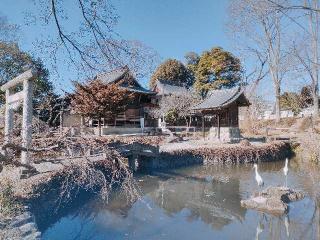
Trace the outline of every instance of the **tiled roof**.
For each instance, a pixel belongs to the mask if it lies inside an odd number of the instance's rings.
[[[141,86],[137,87],[123,87],[129,90],[130,91],[138,93],[151,94],[156,94],[156,93],[150,90],[146,89]]]
[[[239,87],[235,87],[230,89],[212,90],[208,93],[207,97],[199,104],[193,107],[194,110],[209,109],[218,109],[227,106],[241,97],[241,94],[244,98],[244,90]],[[247,98],[246,101],[248,101]]]
[[[96,78],[97,79],[107,84],[114,82],[120,79],[129,71],[128,67],[125,66],[125,67],[113,70],[113,71],[102,73],[97,75]]]
[[[184,94],[186,92],[186,88],[182,86],[174,85],[162,80],[158,80],[156,85],[158,89],[159,93],[158,94],[162,95],[179,94]]]
[[[113,70],[113,71],[102,73],[97,75],[96,78],[106,84],[110,84],[119,80],[123,79],[124,75],[131,72],[130,71],[128,67],[126,65],[125,67]],[[155,94],[155,92],[148,90],[143,87],[134,79],[134,85],[129,85],[128,82],[125,82],[120,85],[120,86],[129,90],[129,91],[146,94]]]

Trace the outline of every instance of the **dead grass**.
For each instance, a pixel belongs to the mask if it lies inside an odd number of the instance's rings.
[[[206,164],[225,163],[233,163],[233,164],[254,162],[265,161],[271,161],[284,159],[284,158],[289,156],[292,153],[290,144],[282,142],[277,142],[273,143],[255,145],[243,146],[239,144],[237,145],[233,145],[217,147],[201,147],[197,148],[181,149],[173,150],[169,152],[163,152],[163,157],[186,157],[191,156],[200,158],[204,159]]]

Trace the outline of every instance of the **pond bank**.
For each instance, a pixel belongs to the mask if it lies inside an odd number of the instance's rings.
[[[87,157],[71,159],[66,159],[55,163],[47,162],[33,165],[39,173],[26,179],[19,179],[19,172],[23,169],[20,167],[10,167],[6,166],[0,176],[0,180],[9,184],[13,190],[13,198],[8,198],[4,201],[11,202],[18,202],[20,211],[16,211],[12,210],[9,217],[4,221],[0,221],[0,239],[15,239],[40,239],[41,234],[39,230],[47,228],[48,220],[60,219],[62,211],[66,211],[85,203],[92,197],[98,195],[103,199],[107,199],[112,190],[117,187],[127,194],[128,200],[135,199],[137,194],[132,177],[132,173],[129,172],[122,157],[116,151],[110,150],[110,153],[99,157]]]
[[[183,148],[177,144],[172,144],[170,148],[162,147],[156,157],[146,157],[142,156],[138,161],[138,169],[149,170],[169,169],[199,164],[203,164],[207,165],[214,164],[237,164],[248,163],[265,162],[277,160],[282,160],[290,157],[294,155],[291,144],[284,142],[275,142],[271,143],[266,143],[246,146],[239,144],[226,144],[214,146],[198,146],[195,144],[189,147]]]
[[[1,218],[0,229],[0,239],[15,239],[36,240],[41,239],[41,232],[40,232],[36,223],[34,215],[32,214],[28,208],[29,207],[25,207],[23,211],[18,215],[13,217],[2,219]]]
[[[50,162],[34,165],[40,173],[27,179],[18,179],[19,169],[12,169],[9,171],[1,173],[2,177],[11,177],[15,185],[16,196],[20,199],[24,206],[29,206],[31,210],[24,215],[28,218],[27,226],[35,228],[29,234],[38,234],[38,227],[43,230],[47,227],[44,220],[48,218],[55,219],[59,219],[59,207],[64,209],[74,204],[74,200],[77,199],[78,204],[82,201],[86,202],[86,196],[96,194],[102,189],[99,181],[95,186],[96,180],[92,179],[90,174],[84,174],[89,171],[84,168],[85,171],[79,171],[78,163],[88,158],[77,158],[72,160],[68,159],[58,163]],[[121,154],[135,151],[133,155],[125,155],[129,158],[128,165],[130,165],[130,157],[137,164],[137,168],[141,170],[153,170],[177,168],[185,166],[196,165],[222,163],[247,163],[261,161],[271,161],[275,159],[283,159],[293,154],[290,144],[281,142],[244,146],[237,144],[231,144],[215,146],[205,146],[182,149],[178,147],[169,149],[161,148],[160,144],[154,143],[150,144],[146,143],[140,143],[139,139],[132,141],[127,140],[125,143],[120,142],[112,142],[113,148]],[[93,166],[96,170],[104,173],[104,179],[110,180],[110,176],[114,165],[110,165],[118,155],[114,155],[114,158],[109,156],[107,160],[102,156],[96,156],[91,158]],[[15,218],[13,218],[11,223],[7,226],[14,226],[13,222]],[[117,180],[120,185],[121,180],[119,177]],[[122,178],[124,177],[127,172],[123,172]],[[144,152],[141,156],[136,154]],[[79,182],[75,177],[81,179]],[[93,171],[92,174],[99,174]]]

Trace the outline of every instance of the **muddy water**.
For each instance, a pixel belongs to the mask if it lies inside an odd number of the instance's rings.
[[[289,214],[279,217],[273,216],[250,210],[245,209],[240,206],[240,200],[249,197],[253,191],[258,190],[254,177],[254,172],[251,165],[230,165],[226,166],[220,165],[208,167],[201,166],[186,168],[168,172],[155,173],[151,175],[138,176],[137,179],[144,195],[142,199],[132,204],[128,204],[122,195],[115,193],[107,205],[97,200],[92,200],[75,211],[63,217],[57,222],[51,223],[50,227],[44,230],[43,239],[135,239],[139,240],[144,239],[247,239],[320,239],[320,202],[315,200],[320,188],[318,178],[320,172],[313,167],[307,167],[298,160],[291,160],[289,163],[288,186],[306,192],[306,198],[299,202],[289,203]],[[259,164],[259,171],[265,182],[265,186],[274,185],[285,185],[285,180],[282,170],[284,162]]]

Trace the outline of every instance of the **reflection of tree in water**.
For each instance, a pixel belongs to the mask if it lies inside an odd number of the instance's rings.
[[[312,232],[315,234],[315,239],[320,239],[320,165],[316,163],[310,161],[310,159],[305,159],[304,156],[296,157],[293,161],[290,161],[290,165],[291,169],[299,174],[299,178],[298,179],[301,184],[314,201],[315,203],[313,209],[313,213],[309,223],[308,224],[306,229],[304,230],[305,234]]]
[[[231,180],[228,182],[221,182],[214,180],[209,182],[202,178],[190,177],[184,177],[172,175],[166,175],[166,180],[160,180],[156,177],[149,177],[139,184],[144,194],[148,194],[155,203],[169,215],[178,213],[184,209],[188,209],[190,213],[188,220],[192,221],[200,218],[204,223],[211,224],[215,229],[220,229],[234,220],[243,220],[246,210],[240,207],[239,180]],[[132,204],[129,204],[124,196],[114,193],[110,198],[107,204],[100,201],[94,201],[86,205],[86,207],[80,210],[77,215],[82,218],[93,218],[104,210],[121,217],[126,218],[130,209],[132,208]]]
[[[127,197],[120,192],[115,191],[110,194],[108,201],[106,201],[99,199],[92,201],[87,203],[85,207],[79,210],[78,215],[84,218],[94,218],[103,211],[108,211],[120,217],[124,218],[128,216],[129,211],[136,202],[128,202]],[[159,186],[159,179],[155,177],[147,177],[146,180],[139,182],[140,187],[144,195],[156,190]],[[144,200],[139,200],[142,201]]]
[[[320,172],[317,168],[306,168],[306,166],[295,166],[295,161],[289,162],[289,175],[296,186],[301,186],[312,198],[311,200],[307,197],[305,202],[291,209],[288,216],[277,217],[269,215],[263,215],[255,212],[252,220],[252,211],[248,213],[248,219],[243,221],[247,211],[240,207],[241,191],[252,192],[253,188],[247,185],[254,184],[252,165],[244,165],[238,166],[234,165],[226,166],[194,167],[171,172],[158,173],[154,176],[145,176],[138,179],[139,184],[145,197],[137,203],[129,204],[126,198],[116,192],[110,197],[108,202],[92,201],[69,215],[83,226],[74,229],[79,233],[74,233],[73,236],[83,235],[83,228],[86,234],[96,233],[96,228],[106,223],[107,218],[110,225],[106,225],[101,228],[102,234],[106,226],[110,228],[117,228],[123,220],[135,227],[140,224],[138,220],[145,216],[144,204],[146,205],[152,201],[168,215],[174,217],[183,210],[190,214],[185,218],[190,221],[200,220],[207,224],[211,225],[213,229],[220,230],[225,226],[235,221],[248,226],[256,231],[255,236],[262,239],[285,239],[320,239],[320,213],[319,184],[315,183],[316,179],[310,179],[310,174],[303,173],[304,167],[306,173],[312,172],[313,177],[318,176],[315,171]],[[263,173],[269,173],[268,177],[274,179],[275,183],[281,183],[283,162],[262,164],[260,168]],[[159,213],[151,204],[153,208],[150,213],[152,217],[157,217]],[[115,220],[110,220],[111,216],[115,216]],[[139,210],[130,212],[131,209]]]
[[[187,219],[191,221],[199,218],[206,223],[212,225],[215,229],[219,229],[228,224],[233,220],[243,220],[246,210],[241,208],[240,204],[239,185],[240,185],[239,180],[230,180],[228,183],[215,181],[205,181],[202,179],[184,179],[178,180],[171,179],[160,183],[160,187],[149,195],[155,202],[155,203],[165,210],[168,215],[171,215],[180,212],[184,209],[187,209],[191,212]]]

